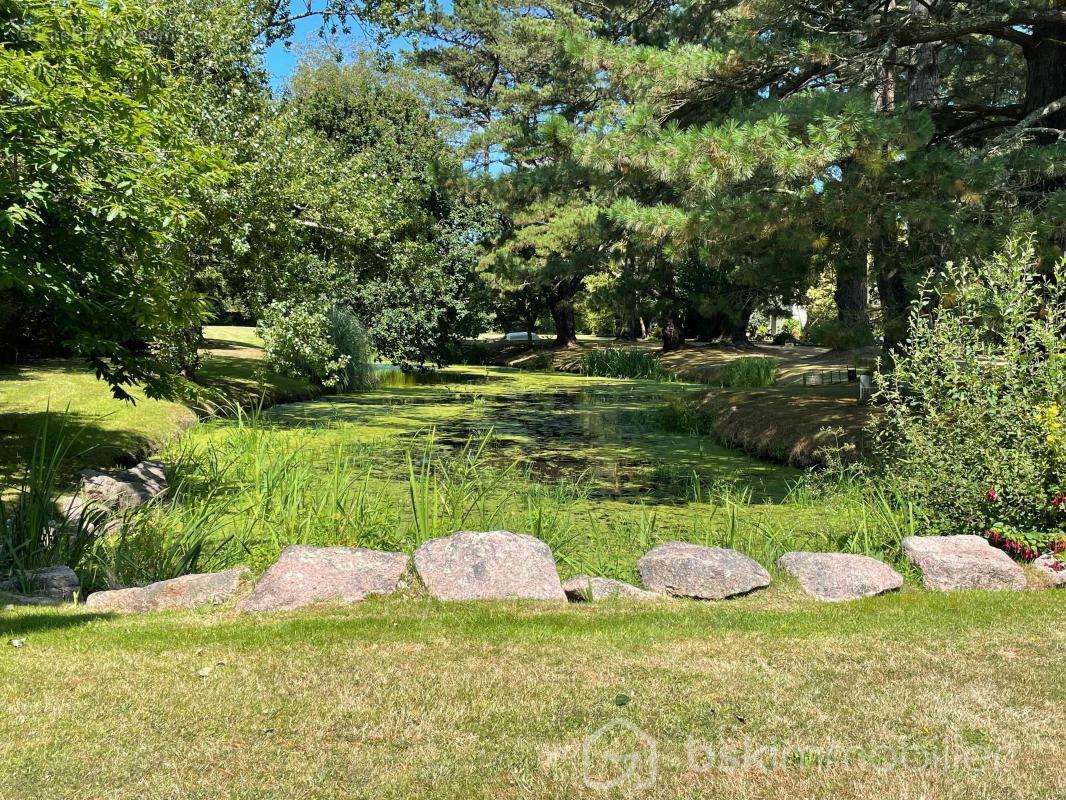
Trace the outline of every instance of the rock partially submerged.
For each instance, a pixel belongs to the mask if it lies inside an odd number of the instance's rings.
[[[872,557],[840,553],[796,552],[785,553],[777,562],[780,567],[793,576],[808,593],[820,600],[827,601],[847,601],[880,594],[901,588],[904,578],[888,565]]]
[[[393,593],[406,570],[409,558],[406,554],[376,551],[363,548],[335,547],[313,547],[294,545],[284,550],[276,563],[263,574],[251,594],[238,603],[237,610],[249,612],[289,610],[323,602],[352,603],[360,602],[370,595]]]
[[[642,581],[647,589],[672,595],[701,599],[720,600],[769,586],[770,574],[754,560],[732,549],[707,547],[683,542],[670,542],[654,548],[642,557],[637,564]]]
[[[611,599],[658,600],[664,599],[662,594],[646,590],[618,580],[607,578],[584,575],[580,575],[569,579],[562,584],[563,590],[571,602],[592,602]]]
[[[1004,552],[992,546],[982,537],[974,535],[950,536],[913,536],[903,539],[903,549],[907,559],[922,571],[924,587],[931,590],[946,591],[971,589],[1022,590],[1027,586],[1023,569]]]
[[[13,576],[0,581],[0,591],[7,592],[16,595],[24,595],[29,598],[41,598],[58,602],[74,600],[80,591],[80,582],[76,574],[69,567],[61,565],[52,567],[29,570],[21,576]]]
[[[500,599],[515,598],[560,601],[566,600],[553,556],[548,545],[535,537],[503,531],[461,532],[427,541],[414,553],[414,563],[419,576],[432,597],[445,600]]]
[[[236,596],[243,578],[249,573],[245,566],[220,572],[212,573],[191,574],[153,583],[143,587],[136,587],[94,592],[86,600],[86,607],[99,611],[114,611],[128,613],[190,609],[206,605],[216,605],[224,603]]]

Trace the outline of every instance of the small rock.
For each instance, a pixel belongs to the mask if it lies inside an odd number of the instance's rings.
[[[1020,590],[1027,586],[1023,569],[1003,551],[993,547],[982,537],[974,535],[950,536],[911,536],[902,540],[905,556],[922,571],[924,586],[928,589],[940,591],[975,589]]]
[[[395,591],[409,561],[407,554],[375,551],[363,548],[333,547],[313,547],[294,545],[284,549],[276,563],[263,574],[250,595],[237,604],[237,610],[250,612],[287,610],[327,601],[346,603],[357,603],[372,594],[389,594]]]
[[[145,601],[148,610],[153,611],[188,609],[210,604],[221,604],[233,598],[237,594],[241,581],[249,572],[245,566],[220,572],[186,575],[171,579],[153,583],[144,588]]]
[[[168,484],[165,472],[165,465],[161,462],[145,460],[139,463],[126,472],[129,476],[142,482],[152,496],[158,495],[167,489]]]
[[[553,556],[548,545],[535,537],[503,531],[461,532],[427,541],[415,551],[414,562],[418,574],[432,596],[444,600],[492,599],[519,598],[541,600],[566,600]]]
[[[846,601],[879,594],[901,588],[904,578],[888,565],[876,559],[861,555],[838,553],[790,552],[778,559],[778,566],[793,576],[809,594],[822,601]]]
[[[88,596],[85,604],[86,608],[98,611],[129,613],[143,613],[149,610],[148,603],[144,587],[129,588],[94,592]]]
[[[663,595],[640,588],[618,580],[607,578],[584,575],[580,575],[565,581],[562,585],[564,591],[571,602],[585,602],[619,598],[643,600],[658,600],[663,599]]]
[[[48,598],[59,601],[71,600],[80,590],[80,583],[78,577],[69,567],[61,565],[53,567],[30,570],[21,579],[17,576],[0,581],[0,590],[18,594],[26,588],[31,596]]]
[[[121,509],[141,505],[164,491],[167,485],[162,463],[145,461],[128,470],[112,473],[107,473],[94,470],[82,470],[81,475],[80,494],[86,498],[112,509]]]
[[[769,586],[770,574],[754,560],[732,549],[707,547],[683,542],[670,542],[655,547],[638,561],[638,571],[644,584],[648,589],[673,595],[703,599],[721,600]]]
[[[1031,563],[1040,573],[1052,588],[1061,588],[1066,587],[1066,563],[1058,560],[1054,554],[1047,553],[1040,556]]]

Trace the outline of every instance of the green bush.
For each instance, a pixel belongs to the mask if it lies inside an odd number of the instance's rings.
[[[851,350],[875,344],[876,338],[871,328],[856,327],[836,319],[829,319],[814,322],[808,325],[803,334],[806,342],[812,345],[829,348],[833,350]]]
[[[954,268],[925,292],[913,311],[911,335],[891,374],[880,379],[875,399],[884,407],[875,420],[874,439],[883,478],[923,509],[935,530],[948,533],[1045,532],[1051,540],[1066,533],[1066,503],[1062,494],[1066,477],[1066,441],[1061,410],[1066,406],[1066,269],[1062,263],[1040,272],[1030,239],[1022,238],[1010,242],[1002,252],[982,263]],[[1011,534],[1001,539],[1034,541],[1032,534],[1021,537]]]
[[[802,327],[798,321],[794,319],[789,319],[784,321],[782,329],[778,333],[773,336],[772,342],[777,345],[781,345],[789,343],[798,343],[802,335],[803,331]]]
[[[579,369],[583,375],[627,379],[639,379],[663,381],[672,380],[674,376],[659,362],[654,353],[649,351],[627,348],[604,348],[592,350],[583,354],[579,363]]]
[[[704,413],[697,398],[686,396],[671,395],[661,408],[659,423],[663,430],[668,432],[692,435],[707,435],[713,430],[713,421],[711,417]]]
[[[276,302],[267,309],[257,329],[264,342],[268,361],[273,369],[291,377],[308,379],[321,386],[344,390],[357,390],[369,387],[373,379],[372,355],[366,333],[354,315],[345,309],[335,305],[323,308],[320,304],[308,302],[294,303]]]
[[[719,385],[730,388],[757,388],[770,386],[775,383],[779,361],[775,358],[747,356],[739,358],[724,365],[717,372],[714,382]]]

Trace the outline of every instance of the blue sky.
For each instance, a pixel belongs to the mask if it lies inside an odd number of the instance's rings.
[[[271,88],[277,93],[283,89],[298,63],[303,52],[329,44],[339,47],[347,59],[358,50],[376,44],[373,40],[360,30],[359,21],[349,20],[352,33],[324,39],[319,36],[321,18],[308,18],[295,22],[295,33],[291,40],[291,46],[286,48],[284,42],[276,42],[267,51],[265,57],[266,67],[270,75]],[[396,53],[405,48],[407,41],[401,38],[391,42],[388,49]],[[449,10],[451,5],[449,0],[441,5],[445,10]]]

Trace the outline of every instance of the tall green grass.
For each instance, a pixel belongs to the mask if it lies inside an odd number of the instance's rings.
[[[36,567],[67,564],[78,572],[87,588],[139,585],[184,574],[246,564],[259,573],[290,544],[361,546],[410,552],[426,540],[461,530],[505,529],[532,534],[550,544],[563,574],[588,573],[633,580],[636,560],[653,545],[674,539],[739,549],[770,567],[785,551],[801,549],[862,553],[900,563],[901,538],[920,532],[921,516],[907,503],[851,473],[797,483],[782,506],[755,501],[751,485],[727,478],[709,479],[696,471],[665,463],[656,473],[657,491],[644,502],[604,502],[585,474],[546,479],[513,462],[501,462],[490,432],[457,448],[445,447],[431,430],[418,437],[316,447],[313,429],[289,429],[269,424],[261,415],[237,411],[230,421],[211,423],[211,435],[179,442],[165,455],[173,465],[168,498],[126,511],[116,532],[93,539],[86,520],[56,521],[59,466],[72,446],[67,432],[56,432],[35,449],[32,468],[0,513],[0,575],[19,574]]]
[[[674,380],[674,375],[667,370],[651,351],[623,348],[597,348],[582,354],[579,364],[579,370],[583,375],[621,379],[635,379],[665,381]]]
[[[83,570],[92,542],[90,530],[99,513],[87,507],[76,514],[65,516],[58,515],[60,497],[64,488],[63,476],[65,463],[75,456],[74,450],[77,440],[77,431],[63,414],[51,415],[46,410],[46,420],[36,438],[28,467],[20,477],[7,485],[0,486],[0,578],[12,576],[20,580],[32,569],[64,565],[78,571]]]
[[[633,580],[637,558],[655,544],[675,539],[734,547],[770,566],[787,550],[844,550],[897,560],[900,540],[917,526],[890,498],[865,497],[855,491],[832,499],[798,486],[786,507],[754,501],[751,487],[739,480],[709,480],[697,472],[663,467],[661,492],[643,502],[604,502],[584,475],[547,480],[499,457],[489,433],[456,449],[443,446],[432,431],[409,439],[316,448],[308,431],[273,428],[254,413],[223,426],[195,448],[179,452],[171,502],[136,510],[126,518],[126,546],[143,542],[149,552],[139,559],[127,555],[127,563],[159,564],[168,574],[181,559],[154,557],[149,542],[201,542],[197,563],[219,568],[245,562],[257,572],[267,568],[288,544],[357,546],[411,552],[426,540],[461,530],[504,529],[536,535],[551,546],[564,575],[585,572]]]
[[[778,359],[768,357],[750,356],[745,356],[726,363],[717,372],[713,380],[715,384],[728,388],[761,388],[775,384],[779,363]]]

